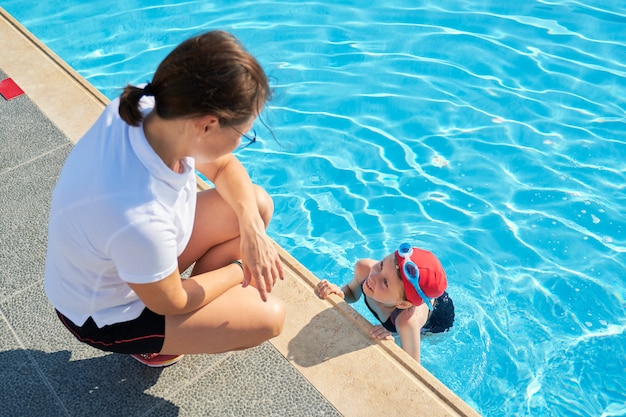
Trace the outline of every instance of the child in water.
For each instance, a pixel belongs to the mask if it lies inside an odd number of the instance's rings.
[[[439,260],[430,252],[403,243],[398,250],[388,255],[380,261],[372,259],[361,259],[356,263],[352,280],[342,287],[322,279],[318,284],[314,293],[322,300],[335,293],[349,303],[354,303],[364,295],[365,304],[382,325],[375,325],[369,334],[376,340],[393,339],[392,333],[399,333],[401,347],[419,362],[420,358],[420,339],[422,334],[444,332],[452,326],[454,319],[454,304],[445,290],[447,286],[446,274]]]

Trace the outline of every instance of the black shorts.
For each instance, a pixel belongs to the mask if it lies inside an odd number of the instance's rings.
[[[83,326],[77,326],[70,320],[58,311],[56,311],[61,321],[78,340],[98,349],[105,351],[128,354],[159,353],[163,346],[165,335],[165,317],[145,308],[139,317],[130,321],[109,325],[99,328],[90,316]]]

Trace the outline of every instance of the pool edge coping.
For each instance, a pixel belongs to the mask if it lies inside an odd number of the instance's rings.
[[[366,401],[359,401],[360,396],[347,402],[349,395],[364,390],[354,387],[343,387],[344,391],[335,389],[338,374],[350,371],[354,374],[358,369],[363,375],[352,375],[373,390],[381,384],[380,378],[373,378],[360,369],[363,357],[377,361],[375,365],[385,370],[387,366],[397,366],[399,379],[391,378],[387,383],[392,389],[389,394],[406,389],[412,394],[411,388],[394,389],[408,381],[415,380],[415,387],[422,392],[424,401],[419,408],[434,416],[441,415],[477,416],[477,412],[468,405],[393,342],[372,342],[367,332],[372,325],[349,305],[335,296],[323,301],[313,296],[313,289],[319,279],[279,245],[275,244],[289,276],[296,279],[293,286],[279,283],[277,293],[294,307],[300,307],[294,300],[306,300],[309,315],[291,313],[297,319],[286,323],[283,334],[269,342],[343,415],[377,415],[376,407]],[[17,21],[0,6],[0,39],[11,36],[14,55],[0,56],[0,68],[18,83],[30,98],[43,112],[74,144],[92,124],[109,101],[106,97]],[[291,343],[312,320],[315,315],[329,310],[342,316],[340,325],[352,327],[337,330],[342,334],[355,338],[355,345],[367,346],[360,353],[340,351],[343,356],[321,361],[312,365],[299,363]],[[381,405],[387,416],[393,415],[392,408],[406,406],[394,403]],[[313,353],[327,348],[319,342]],[[441,406],[436,410],[430,407],[436,402]],[[366,410],[367,414],[360,414],[360,410]],[[343,340],[348,346],[351,340]],[[199,187],[205,187],[200,180]]]

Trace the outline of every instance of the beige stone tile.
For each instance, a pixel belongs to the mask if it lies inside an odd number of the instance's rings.
[[[108,101],[105,96],[84,81],[84,79],[10,16],[4,9],[0,8],[0,39],[3,46],[0,56],[0,66],[25,92],[29,97],[46,115],[71,141],[76,142],[96,119]]]

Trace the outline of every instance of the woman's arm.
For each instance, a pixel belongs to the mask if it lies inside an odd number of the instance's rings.
[[[137,284],[129,283],[130,286],[149,309],[158,314],[167,316],[188,313],[196,310],[211,302],[231,288],[242,283],[243,275],[241,268],[235,264],[230,264],[222,268],[194,276],[188,279],[181,279],[178,269],[165,278],[157,282],[146,284]]]
[[[246,170],[237,158],[231,153],[210,163],[197,164],[196,168],[201,172],[215,185],[215,189],[226,202],[234,211],[238,219],[241,239],[241,257],[244,267],[244,274],[243,285],[248,285],[253,280],[263,300],[267,300],[267,293],[270,292],[277,279],[283,279],[282,265],[274,244],[266,234],[265,225],[259,211],[252,182]]]

